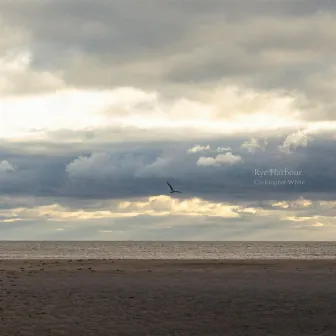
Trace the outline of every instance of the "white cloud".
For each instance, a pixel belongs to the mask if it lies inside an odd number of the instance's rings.
[[[7,209],[0,208],[0,218],[7,228],[6,233],[12,232],[10,236],[17,239],[18,234],[27,234],[28,227],[34,235],[33,239],[39,239],[41,232],[48,232],[49,237],[59,237],[60,232],[67,232],[71,235],[75,233],[84,232],[89,229],[87,239],[92,238],[92,231],[100,231],[102,234],[128,232],[130,236],[116,237],[110,239],[133,240],[141,238],[146,239],[149,230],[159,232],[166,229],[158,239],[167,239],[167,234],[174,239],[181,239],[181,232],[187,229],[189,233],[184,239],[193,239],[190,235],[199,234],[198,240],[216,239],[218,232],[225,235],[225,239],[262,240],[294,240],[316,240],[315,235],[305,235],[320,229],[324,236],[319,237],[320,240],[328,240],[335,230],[335,213],[318,215],[312,214],[310,207],[285,209],[270,208],[268,205],[278,203],[271,199],[266,207],[253,205],[209,201],[198,198],[181,199],[163,195],[150,197],[134,198],[126,200],[85,200],[82,204],[75,202],[71,208],[66,202],[49,204],[42,206],[35,202],[26,207],[22,205],[26,198],[21,198],[13,208]],[[303,236],[296,235],[292,230],[299,227],[305,232]],[[200,226],[204,227],[209,224],[209,231],[197,233]],[[17,229],[16,223],[28,224]],[[34,229],[29,228],[29,223],[33,223]],[[239,232],[245,235],[234,235]],[[314,206],[320,202],[313,202]],[[261,237],[259,231],[264,232]],[[4,201],[8,198],[0,198]]]
[[[257,151],[258,150],[265,151],[266,147],[267,149],[268,142],[267,138],[264,138],[263,142],[259,141],[258,139],[252,138],[249,140],[244,142],[241,146],[241,148],[246,149],[248,152],[253,153]]]
[[[299,147],[307,147],[307,146],[310,140],[311,142],[311,138],[305,134],[306,133],[301,130],[297,132],[287,136],[283,144],[279,146],[280,150],[286,153],[290,153],[291,151],[296,149]]]
[[[324,227],[325,225],[325,224],[318,222],[314,223],[313,223],[309,225],[299,225],[293,226],[296,228],[302,228],[317,227]]]
[[[299,199],[291,201],[285,201],[277,202],[272,204],[272,207],[278,207],[287,209],[290,208],[304,208],[309,207],[313,204],[311,200],[303,199],[305,198],[301,197]]]
[[[189,151],[186,152],[191,153],[196,153],[206,151],[210,151],[211,149],[209,145],[195,145],[195,146],[187,150]]]
[[[220,152],[218,153],[232,151],[231,147],[217,147],[216,152]]]
[[[232,165],[242,161],[242,157],[238,155],[234,155],[230,152],[229,152],[225,154],[220,154],[215,157],[200,157],[197,162],[196,164],[199,166],[213,166],[228,165]]]
[[[239,217],[236,211],[239,207],[223,203],[214,203],[197,198],[193,198],[184,200],[180,200],[167,196],[158,196],[154,197],[149,197],[146,201],[124,202],[119,203],[119,209],[133,213],[142,212],[149,214],[168,214],[177,215],[200,216],[204,215],[209,216],[217,216],[231,218]]]
[[[271,130],[292,127],[304,126],[305,122],[294,113],[296,108],[293,101],[280,93],[268,94],[245,87],[241,88],[226,86],[221,89],[221,95],[211,92],[196,98],[174,97],[169,98],[162,95],[157,91],[145,91],[138,88],[128,87],[121,87],[109,90],[78,90],[70,88],[65,88],[52,93],[36,94],[18,97],[14,96],[4,96],[0,101],[0,137],[11,140],[17,138],[30,140],[47,139],[49,132],[63,130],[79,131],[92,130],[100,131],[110,128],[122,131],[126,128],[131,128],[156,132],[159,136],[163,130],[167,131],[166,136],[174,138],[183,131],[185,137],[197,135],[201,136],[215,134],[234,134],[238,132],[253,132]],[[258,97],[264,104],[268,103],[273,111],[266,111],[261,104],[250,104],[251,96]]]
[[[320,201],[319,204],[321,206],[327,208],[336,209],[336,201]]]
[[[297,216],[293,215],[291,216],[287,216],[282,218],[282,220],[286,220],[296,222],[314,222],[317,220],[324,220],[322,219],[330,220],[330,218],[326,216],[315,215],[313,216]]]
[[[270,211],[266,210],[259,207],[258,208],[248,207],[242,207],[238,210],[237,211],[238,213],[249,214],[251,214],[257,216],[269,216],[273,213]]]
[[[186,152],[191,153],[197,153],[201,152],[210,151],[212,150],[210,145],[195,145],[195,146],[187,150],[189,151]],[[232,148],[230,147],[218,147],[213,151],[220,153],[231,151],[232,151]]]
[[[73,210],[62,206],[58,204],[54,204],[45,206],[39,206],[31,208],[15,208],[10,211],[0,209],[0,216],[4,216],[9,221],[15,221],[31,219],[39,219],[44,218],[48,220],[69,222],[70,221],[80,221],[98,219],[104,219],[143,216],[167,216],[171,215],[188,216],[204,216],[230,218],[236,218],[241,216],[237,212],[239,206],[222,203],[214,203],[197,198],[193,198],[185,200],[179,200],[169,196],[152,196],[154,197],[143,198],[138,200],[124,201],[111,201],[101,210],[92,211],[83,209],[79,210]]]
[[[15,170],[15,169],[12,164],[11,164],[6,160],[4,160],[0,162],[0,174],[1,172],[3,173],[14,172]]]
[[[11,53],[7,53],[4,57],[0,57],[0,96],[24,93],[30,93],[48,91],[54,91],[65,87],[65,83],[57,75],[44,71],[35,71],[30,69],[30,65],[32,58],[31,52],[27,51],[20,51],[22,52]]]
[[[322,223],[317,222],[317,223],[311,225],[314,227],[322,227],[325,225]]]

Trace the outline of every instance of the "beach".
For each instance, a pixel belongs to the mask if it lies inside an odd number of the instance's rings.
[[[336,335],[336,260],[114,260],[22,260],[0,260],[0,335],[8,336],[21,335],[139,335],[227,335],[287,335]]]

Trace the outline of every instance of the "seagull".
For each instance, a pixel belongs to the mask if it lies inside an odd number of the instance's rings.
[[[170,193],[182,193],[180,191],[176,190],[174,190],[170,183],[167,181],[166,182],[170,188],[171,189]]]

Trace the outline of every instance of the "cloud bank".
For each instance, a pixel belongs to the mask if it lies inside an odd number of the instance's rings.
[[[327,240],[335,235],[336,104],[334,92],[336,76],[334,55],[336,48],[334,35],[336,8],[333,2],[260,0],[223,1],[217,0],[169,1],[162,3],[152,0],[130,1],[48,0],[19,0],[14,2],[0,1],[0,210],[0,231],[3,239],[103,239],[214,240],[218,239],[249,240]],[[175,196],[168,193],[166,179],[184,193]]]

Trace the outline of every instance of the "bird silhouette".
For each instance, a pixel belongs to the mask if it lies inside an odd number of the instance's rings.
[[[170,188],[171,192],[170,190],[170,193],[181,193],[181,191],[175,190],[167,180],[166,182]]]

